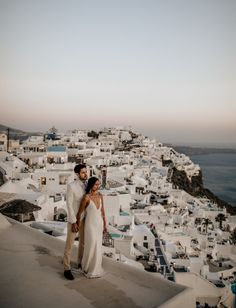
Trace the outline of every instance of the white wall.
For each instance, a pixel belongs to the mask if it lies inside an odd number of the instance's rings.
[[[108,223],[110,222],[112,225],[117,224],[116,219],[120,214],[120,208],[118,195],[114,195],[103,194],[104,206],[106,218]]]
[[[130,225],[132,222],[132,217],[130,216],[124,216],[118,215],[120,216],[115,216],[115,224],[119,225],[117,226],[122,225]]]
[[[114,241],[114,247],[115,247],[117,252],[121,252],[123,254],[128,258],[132,258],[134,257],[132,252],[133,242],[133,237],[131,236],[126,235],[125,237],[121,238],[115,238]]]
[[[189,272],[181,273],[176,273],[175,271],[175,274],[176,282],[194,289],[194,291],[197,301],[199,297],[200,298],[214,298],[217,300],[223,293],[225,288],[218,288],[207,280],[201,277],[194,273]]]
[[[60,179],[64,179],[64,176],[68,177],[67,183],[71,182],[74,178],[74,174],[73,171],[49,171],[38,169],[32,175],[33,179],[39,183],[41,188],[45,191],[52,191],[60,193],[65,193],[67,184],[60,184]],[[46,185],[42,185],[41,182],[41,178],[45,178],[44,177],[46,178]]]
[[[216,244],[214,250],[214,254],[217,254],[217,258],[224,257],[229,257],[233,259],[236,263],[236,246],[234,245],[222,245]]]
[[[200,257],[198,258],[190,258],[190,272],[193,272],[197,274],[200,274],[201,269],[204,263],[203,259]]]
[[[130,208],[131,199],[131,195],[127,193],[128,194],[119,194],[119,203],[123,211],[129,210]]]
[[[133,230],[131,230],[131,234],[133,234],[133,239],[135,244],[136,243],[140,246],[145,246],[142,244],[147,243],[148,243],[148,249],[155,249],[155,238],[153,234],[151,232],[146,225],[137,225],[139,226],[134,226]],[[144,239],[145,235],[147,239],[146,240]]]
[[[36,212],[34,212],[35,220],[38,221],[49,220],[53,220],[54,218],[54,210],[55,204],[53,198],[49,198],[46,194],[39,199],[38,204],[41,208],[41,210]]]

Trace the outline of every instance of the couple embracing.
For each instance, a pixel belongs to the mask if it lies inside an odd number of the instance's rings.
[[[103,232],[107,232],[105,214],[102,195],[98,191],[100,184],[99,180],[95,177],[91,177],[87,182],[87,172],[86,165],[80,164],[75,166],[74,171],[77,177],[76,180],[67,185],[66,202],[68,214],[67,219],[67,236],[63,261],[64,267],[64,275],[66,279],[73,281],[74,277],[71,271],[71,267],[70,263],[73,246],[77,234],[79,231],[78,265],[78,269],[82,271],[87,278],[96,278],[101,277],[103,273],[102,264],[102,244]]]

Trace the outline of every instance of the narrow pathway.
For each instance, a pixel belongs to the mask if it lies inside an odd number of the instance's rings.
[[[174,281],[174,274],[170,272],[170,269],[165,260],[164,255],[162,251],[159,238],[156,237],[155,239],[155,243],[156,255],[159,260],[161,267],[163,275],[167,277],[167,279]]]

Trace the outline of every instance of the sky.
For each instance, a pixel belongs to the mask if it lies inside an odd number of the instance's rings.
[[[46,131],[54,125],[60,132],[76,128],[97,130],[109,126],[132,126],[134,130],[163,142],[169,142],[177,144],[191,144],[236,146],[236,0],[230,0],[93,0],[20,0],[0,0],[0,124],[29,131]]]

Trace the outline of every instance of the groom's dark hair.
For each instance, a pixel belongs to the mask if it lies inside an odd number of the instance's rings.
[[[86,165],[84,164],[79,164],[74,167],[74,172],[77,174],[79,174],[81,169],[86,168]]]
[[[87,183],[86,190],[84,191],[88,194],[92,188],[99,179],[95,177],[90,177]]]

